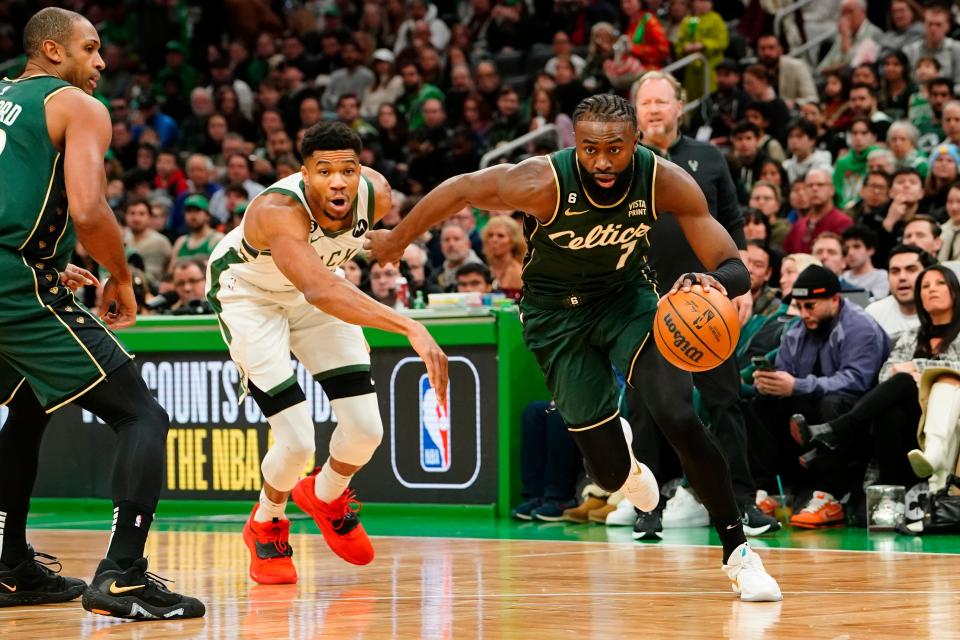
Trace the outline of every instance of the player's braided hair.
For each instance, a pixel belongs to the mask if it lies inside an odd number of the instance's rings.
[[[617,95],[604,93],[591,96],[581,101],[575,110],[573,116],[574,123],[582,121],[592,121],[609,122],[628,121],[635,129],[637,125],[636,110],[630,102]]]
[[[39,11],[30,18],[25,26],[23,36],[23,43],[24,51],[28,57],[40,56],[43,40],[52,40],[62,45],[66,45],[69,40],[74,23],[86,19],[81,15],[72,11],[55,7],[48,7]]]

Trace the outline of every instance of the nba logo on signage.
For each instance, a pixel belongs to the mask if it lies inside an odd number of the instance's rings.
[[[450,393],[448,384],[446,405],[440,405],[437,400],[436,391],[432,388],[427,374],[422,374],[419,381],[419,413],[420,435],[420,463],[422,470],[430,472],[443,472],[449,470],[451,462],[451,437],[449,403]]]

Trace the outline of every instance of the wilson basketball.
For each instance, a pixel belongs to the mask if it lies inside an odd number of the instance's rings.
[[[711,370],[732,355],[736,347],[740,331],[738,314],[731,300],[715,289],[705,292],[699,287],[695,287],[689,292],[680,291],[663,299],[657,310],[653,329],[656,346],[669,362],[680,369],[692,372]]]

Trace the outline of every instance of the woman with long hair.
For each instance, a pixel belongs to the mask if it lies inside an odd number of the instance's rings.
[[[824,124],[829,128],[835,130],[846,130],[849,126],[853,116],[849,103],[850,79],[848,75],[841,71],[830,71],[825,73],[826,79],[823,92],[824,118]]]
[[[570,147],[574,145],[574,136],[573,123],[569,116],[559,112],[559,105],[552,92],[545,89],[535,89],[531,99],[531,120],[530,131],[535,130],[544,125],[553,124],[559,128],[560,148]]]
[[[490,108],[488,104],[479,93],[474,92],[467,95],[464,100],[463,105],[462,124],[469,128],[477,137],[478,143],[478,148],[482,150],[486,148],[486,134],[491,125],[492,115]]]
[[[930,488],[934,491],[944,486],[946,475],[953,472],[956,462],[960,413],[960,321],[960,283],[950,267],[937,264],[926,268],[918,277],[915,284],[915,296],[920,326],[902,334],[879,374],[880,383],[861,398],[848,413],[822,424],[808,424],[803,415],[795,414],[790,421],[791,436],[802,446],[813,446],[820,452],[832,451],[844,438],[865,437],[872,426],[880,483],[912,485],[916,477],[931,477]]]
[[[910,97],[918,88],[910,81],[910,66],[906,55],[901,50],[886,52],[879,60],[881,71],[880,92],[878,98],[878,109],[886,113],[891,119],[896,120],[906,117],[909,107]]]
[[[255,138],[255,129],[251,121],[245,117],[240,110],[238,95],[231,85],[222,85],[216,89],[214,96],[215,107],[216,111],[225,117],[230,131],[243,135],[245,139],[251,140]]]
[[[484,257],[489,265],[494,281],[493,285],[494,289],[505,293],[510,297],[518,298],[522,287],[522,261],[526,251],[526,245],[520,225],[510,217],[505,215],[497,215],[490,218],[481,233]]]
[[[383,156],[395,162],[401,163],[407,161],[406,150],[408,139],[407,123],[392,103],[384,103],[379,108],[375,125],[379,134],[381,147]]]
[[[948,218],[941,226],[941,233],[940,237],[942,244],[937,257],[942,262],[956,260],[960,260],[960,181],[952,183],[948,191],[945,208]]]

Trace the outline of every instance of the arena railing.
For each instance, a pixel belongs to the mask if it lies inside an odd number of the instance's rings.
[[[480,161],[480,168],[486,168],[492,164],[493,160],[504,156],[508,156],[515,150],[531,142],[547,135],[554,135],[558,148],[560,144],[560,130],[555,124],[547,124],[533,131],[527,133],[490,151],[483,155]]]

